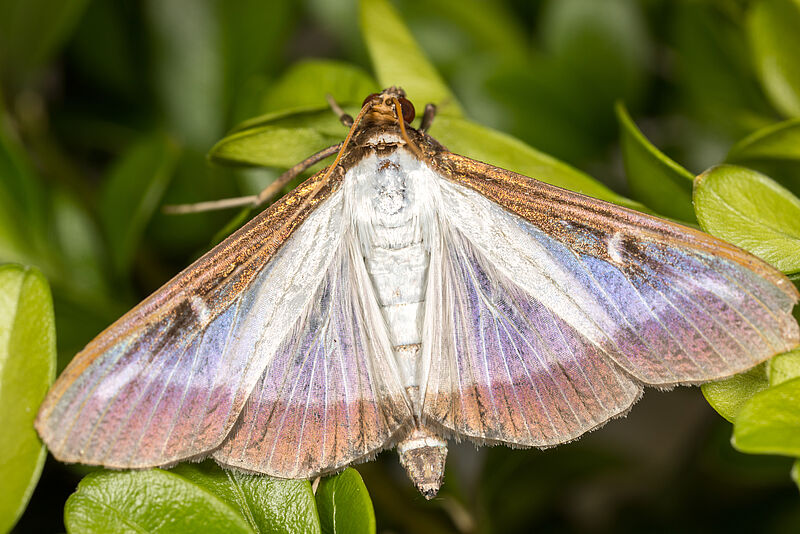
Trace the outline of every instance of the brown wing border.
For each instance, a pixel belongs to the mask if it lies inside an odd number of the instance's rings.
[[[746,267],[777,286],[788,296],[796,301],[800,298],[800,292],[785,275],[767,263],[746,251],[699,230],[555,186],[542,181],[443,150],[435,148],[426,154],[430,163],[439,174],[454,182],[474,190],[513,213],[528,221],[575,250],[608,260],[608,249],[576,237],[574,228],[577,224],[592,234],[608,236],[621,232],[632,240],[657,242],[664,241],[723,257]]]
[[[334,172],[326,180],[327,166],[309,178],[294,190],[277,201],[190,265],[103,331],[75,356],[56,381],[40,408],[39,417],[46,417],[72,383],[97,358],[122,338],[135,337],[136,333],[145,330],[174,315],[172,328],[178,328],[183,321],[181,308],[191,313],[191,306],[186,306],[187,298],[197,297],[202,299],[210,313],[203,319],[206,325],[221,313],[241,294],[298,227],[340,187],[343,177],[342,173]],[[235,291],[226,291],[219,289],[234,282]]]

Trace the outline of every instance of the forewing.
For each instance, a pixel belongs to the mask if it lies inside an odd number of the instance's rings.
[[[354,461],[369,457],[390,444],[399,430],[413,421],[393,356],[387,330],[354,239],[346,238],[312,300],[313,304],[299,320],[261,376],[233,431],[213,457],[223,464],[285,478],[307,478],[337,469]]]
[[[335,179],[324,186],[310,202],[305,201],[322,176],[321,172],[265,211],[107,329],[76,356],[52,388],[42,406],[36,422],[37,431],[59,460],[117,467],[143,467],[161,465],[204,454],[219,445],[232,428],[249,395],[283,339],[320,284],[339,245],[342,222],[342,194]]]
[[[454,346],[448,362],[437,362],[435,352],[424,359],[428,371],[424,409],[426,415],[466,435],[530,445],[546,445],[568,440],[618,412],[637,397],[626,374],[642,382],[659,386],[700,382],[727,377],[798,345],[798,326],[790,314],[799,294],[785,277],[753,256],[700,232],[579,195],[528,178],[445,152],[432,161],[442,180],[443,241],[440,291],[441,321],[449,320],[461,339],[440,342],[442,350]],[[552,428],[551,434],[538,437],[512,419],[519,413],[526,413],[525,424]],[[501,418],[501,406],[518,399],[522,404],[519,410]],[[502,371],[512,361],[520,370]],[[432,324],[437,312],[425,317]]]

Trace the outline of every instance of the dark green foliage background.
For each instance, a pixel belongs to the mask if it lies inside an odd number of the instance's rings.
[[[248,215],[223,212],[174,217],[159,213],[161,204],[193,202],[256,193],[281,171],[241,165],[262,156],[251,151],[226,156],[219,145],[210,160],[206,153],[237,124],[253,117],[298,106],[309,94],[322,110],[315,88],[284,76],[311,58],[340,61],[331,70],[342,76],[343,93],[369,93],[373,76],[381,81],[379,56],[372,63],[359,26],[359,6],[355,0],[0,0],[0,261],[38,266],[52,285],[56,319],[59,371],[94,335],[218,241]],[[614,199],[697,225],[691,202],[692,176],[726,160],[763,171],[789,189],[776,192],[793,210],[800,187],[800,136],[779,146],[778,156],[730,148],[760,129],[800,115],[800,4],[795,0],[505,0],[399,0],[392,3],[470,120],[506,133],[594,177],[624,197]],[[786,457],[745,455],[730,447],[731,425],[710,408],[698,388],[680,388],[668,393],[649,390],[631,414],[573,443],[543,452],[453,445],[441,497],[428,503],[415,492],[391,452],[358,467],[374,504],[378,531],[425,533],[480,532],[800,531],[797,487],[788,475],[793,462]],[[63,504],[89,470],[50,460],[15,532],[61,532]],[[314,126],[263,148],[277,159],[325,141],[338,142],[347,130]],[[778,84],[762,71],[757,54],[763,49],[793,51],[797,64],[779,65],[796,93],[775,91]],[[319,509],[331,509],[338,482],[322,482],[324,503]],[[761,368],[748,395],[775,384]],[[460,140],[466,149],[481,148],[478,134]],[[647,145],[633,124],[680,167]],[[789,248],[799,244],[796,229],[784,230]],[[87,490],[108,475],[100,472],[81,483]],[[403,68],[402,52],[391,58],[395,72]],[[745,430],[736,436],[742,449],[765,452],[745,445]],[[708,398],[727,417],[720,400],[712,390]],[[772,30],[758,40],[754,25]],[[417,63],[409,63],[409,75],[421,75]],[[796,275],[794,255],[784,271]],[[343,488],[354,479],[352,473],[339,479]],[[379,30],[386,20],[364,21]],[[627,144],[625,166],[620,144]]]

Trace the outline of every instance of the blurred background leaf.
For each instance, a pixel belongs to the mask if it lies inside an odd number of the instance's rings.
[[[7,116],[0,110],[0,186],[0,252],[4,261],[18,261],[23,262],[35,259],[42,263],[50,263],[50,259],[45,251],[46,230],[46,206],[44,200],[43,185],[27,159],[27,155],[17,139]]]
[[[800,4],[795,0],[758,0],[753,3],[748,14],[748,33],[760,79],[767,95],[778,110],[788,117],[800,117],[800,34],[797,30],[800,25]]]
[[[147,135],[133,144],[119,159],[112,168],[100,192],[99,214],[107,239],[114,270],[120,276],[127,277],[133,257],[149,220],[160,204],[161,197],[171,178],[179,153],[174,143],[161,132]]]
[[[735,144],[730,150],[726,158],[727,162],[748,167],[759,171],[773,178],[796,195],[800,194],[800,119],[791,119],[786,121],[774,123],[757,130]]]
[[[674,62],[674,90],[680,99],[674,103],[681,105],[681,116],[695,123],[688,131],[692,137],[684,139],[687,151],[687,167],[701,170],[720,160],[731,142],[774,120],[774,114],[759,87],[752,64],[752,56],[744,35],[744,12],[738,2],[678,1],[673,4],[674,12],[670,13],[670,39],[674,44],[674,55],[668,59]]]
[[[800,161],[800,119],[794,119],[777,123],[758,130],[753,133],[733,146],[727,156],[729,162],[749,162],[764,159],[775,159],[791,161]]]
[[[89,0],[32,0],[23,2],[4,0],[0,5],[0,79],[5,84],[19,85],[29,79],[58,49],[67,37],[85,8]]]
[[[303,110],[330,110],[326,98],[330,94],[339,105],[360,105],[366,96],[381,89],[377,82],[364,70],[348,63],[318,60],[298,61],[278,80],[271,85],[260,106],[264,113],[294,109]]]
[[[622,155],[629,186],[633,195],[639,200],[662,215],[676,219],[691,222],[695,220],[691,197],[694,176],[660,151],[642,134],[633,121],[622,103],[618,102],[616,106],[617,117],[620,125]]]

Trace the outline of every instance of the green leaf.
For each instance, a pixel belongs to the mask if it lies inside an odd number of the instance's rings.
[[[52,299],[47,281],[38,270],[9,265],[0,266],[0,429],[0,477],[3,497],[0,501],[0,532],[8,532],[23,512],[38,481],[46,456],[46,450],[32,426],[39,407],[55,376],[56,358],[56,346]]]
[[[49,267],[49,257],[46,253],[46,205],[43,186],[21,144],[14,134],[1,108],[0,111],[0,262],[15,262],[36,263],[43,268]]]
[[[575,74],[550,56],[535,56],[529,65],[498,65],[486,74],[485,93],[479,101],[467,94],[464,98],[470,98],[468,110],[470,116],[480,117],[480,122],[502,125],[502,129],[542,151],[570,161],[585,161],[601,157],[598,150],[606,150],[606,144],[614,140],[612,100],[601,104],[588,96],[591,85],[583,81],[574,80]]]
[[[430,24],[426,35],[430,42],[439,43],[439,47],[427,46],[432,54],[437,54],[437,58],[458,62],[471,57],[471,51],[489,52],[503,61],[518,64],[526,62],[530,53],[530,44],[525,21],[519,19],[508,4],[481,0],[417,0],[414,11],[410,9],[403,12],[424,19],[425,23]],[[466,49],[458,45],[462,43],[460,39],[468,39],[470,43]],[[431,28],[435,31],[441,29],[431,36]]]
[[[81,74],[100,86],[106,100],[111,101],[115,95],[123,96],[131,101],[135,101],[140,98],[149,81],[144,74],[143,62],[138,62],[140,52],[134,44],[134,36],[140,28],[129,25],[124,4],[109,2],[89,2],[87,8],[82,16],[70,41],[70,63],[74,63],[80,70]],[[94,124],[88,128],[93,135],[102,135],[102,125]],[[79,119],[86,120],[87,115],[81,115]],[[104,46],[97,46],[100,41]]]
[[[508,54],[482,47],[471,53],[460,52],[461,69],[449,77],[458,85],[458,93],[469,116],[508,132],[540,150],[576,164],[595,161],[606,156],[607,147],[615,138],[613,104],[618,98],[634,103],[643,99],[647,71],[653,63],[651,59],[652,41],[640,1],[612,0],[601,2],[589,0],[561,0],[529,4],[537,29],[531,42],[542,47],[540,51],[528,46],[527,57],[514,62]],[[518,22],[527,23],[524,16]]]
[[[206,151],[197,151],[188,146],[183,146],[169,184],[162,198],[162,205],[192,203],[238,196],[241,192],[231,170],[209,165]],[[156,246],[169,257],[187,257],[195,254],[209,246],[209,238],[224,224],[231,214],[224,211],[215,211],[178,216],[166,214],[157,209],[147,227],[145,238],[149,246]]]
[[[768,175],[797,194],[800,193],[800,119],[791,119],[786,121],[769,125],[754,132],[735,144],[726,158],[726,162],[748,167]]]
[[[99,211],[109,244],[113,263],[116,272],[124,276],[128,272],[146,226],[159,204],[161,198],[170,180],[178,158],[178,147],[162,132],[146,136],[135,143],[120,157],[111,170],[101,192]]]
[[[800,193],[800,119],[791,119],[786,121],[770,125],[755,131],[734,145],[728,154],[726,162],[749,167],[772,177],[782,185],[789,188],[795,194]]]
[[[643,209],[642,205],[615,193],[586,174],[560,161],[529,146],[523,142],[511,136],[458,117],[446,116],[437,116],[430,131],[431,135],[453,152],[538,179],[571,190],[636,209]]]
[[[354,468],[348,468],[340,474],[322,479],[316,493],[316,500],[323,534],[373,534],[376,530],[375,518],[371,499],[360,475]]]
[[[224,470],[212,461],[206,461],[200,464],[182,463],[170,471],[181,476],[218,497],[240,513],[247,521],[255,532],[291,532],[320,533],[320,528],[314,494],[308,481],[292,480],[283,480],[260,475],[248,475],[235,470]]]
[[[102,236],[93,217],[89,214],[84,204],[78,200],[76,196],[63,189],[57,188],[51,193],[53,225],[57,239],[64,271],[69,272],[68,279],[70,291],[86,295],[109,295],[104,269],[107,256]]]
[[[778,160],[786,160],[800,162],[800,118],[780,122],[760,129],[743,139],[732,147],[726,159],[730,163],[741,163],[753,160],[773,159]]]
[[[291,36],[294,27],[293,23],[297,14],[302,8],[301,4],[293,0],[237,0],[236,2],[220,1],[215,2],[215,17],[219,25],[220,39],[219,48],[223,53],[224,73],[226,84],[225,103],[235,106],[243,91],[255,76],[271,72],[279,65],[283,65],[287,39]]]
[[[615,108],[621,131],[622,154],[629,185],[634,197],[657,212],[676,219],[693,222],[695,218],[692,202],[692,187],[694,176],[660,151],[645,137],[632,120],[622,102],[617,102]]]
[[[420,109],[430,102],[436,105],[440,114],[460,116],[462,113],[457,100],[433,66],[427,59],[399,15],[387,0],[361,0],[360,23],[363,36],[378,80],[383,88],[396,85],[403,88],[412,102]]]
[[[538,151],[513,137],[461,118],[445,115],[437,116],[431,129],[431,135],[454,152],[536,178],[552,184],[605,200],[641,210],[642,205],[615,193],[586,174],[552,157]],[[278,113],[255,119],[249,123],[260,125],[236,132],[221,140],[210,152],[211,159],[221,164],[243,164],[282,167],[289,167],[317,151],[342,141],[345,135],[344,129],[333,114],[326,110],[297,113],[292,113],[287,116]],[[346,108],[348,112],[356,108]]]
[[[225,111],[224,105],[225,83],[220,73],[224,72],[224,58],[215,0],[146,0],[144,7],[150,28],[148,34],[154,55],[155,85],[170,132],[179,136],[180,140],[194,148],[205,150],[225,129]]]
[[[586,127],[598,132],[610,132],[614,119],[611,108],[618,98],[634,103],[641,99],[646,71],[653,62],[652,40],[648,33],[647,23],[640,3],[623,0],[559,0],[545,3],[538,22],[543,47],[557,67],[561,78],[571,81],[560,85],[574,85],[580,99],[572,98],[570,103],[587,119]]]
[[[285,111],[292,109],[312,110],[314,109],[327,110],[332,114],[325,97],[329,94],[342,106],[350,104],[359,105],[370,94],[380,90],[376,81],[361,68],[347,63],[325,60],[306,60],[294,64],[271,88],[262,105],[265,112]]]
[[[702,393],[711,406],[728,421],[734,422],[742,408],[753,395],[770,387],[767,375],[767,364],[761,364],[744,373],[738,374],[724,380],[702,384]]]
[[[774,356],[768,363],[768,367],[769,385],[774,386],[800,376],[800,349],[796,349],[792,351]]]
[[[721,7],[723,2],[674,2],[675,17],[671,24],[675,49],[673,59],[676,82],[675,88],[683,98],[683,107],[705,126],[718,134],[736,139],[772,121],[770,105],[765,99],[753,72],[751,55],[738,17],[731,16]]]
[[[114,472],[105,471],[89,474],[80,482],[76,491],[67,500],[64,511],[64,520],[68,533],[94,533],[151,532],[155,533],[208,532],[253,533],[245,519],[231,506],[203,488],[180,476],[158,469],[144,471]]]
[[[316,152],[342,141],[348,131],[329,108],[325,110],[268,114],[249,121],[241,129],[222,139],[210,150],[209,157],[215,162],[225,164],[241,164],[288,168]],[[355,108],[344,108],[349,112]]]
[[[698,220],[705,231],[732,243],[758,256],[788,274],[800,273],[800,199],[767,176],[747,168],[730,165],[721,165],[712,168],[700,175],[695,181],[693,197]]]
[[[740,451],[750,453],[779,454],[794,456],[800,456],[800,388],[800,378],[795,378],[756,394],[741,409],[734,424],[733,445]]]
[[[754,3],[748,15],[747,30],[757,69],[763,88],[775,107],[787,117],[800,117],[800,31],[800,2],[796,0],[760,0]]]
[[[117,472],[103,471],[88,475],[80,483],[65,505],[64,516],[68,532],[81,533],[93,532],[110,534],[126,532],[144,532],[161,534],[191,532],[216,533],[295,532],[319,533],[319,522],[313,513],[314,503],[308,483],[275,480],[267,477],[228,473],[207,463],[197,466],[181,466],[170,472],[159,469],[140,471]]]
[[[795,484],[799,487],[797,488],[800,489],[800,460],[796,460],[793,464],[790,475]]]
[[[66,39],[89,0],[7,0],[0,3],[0,79],[21,84],[27,76],[46,62]]]

